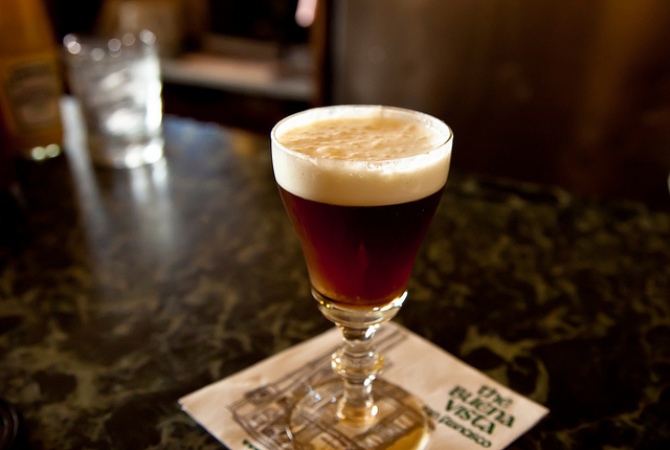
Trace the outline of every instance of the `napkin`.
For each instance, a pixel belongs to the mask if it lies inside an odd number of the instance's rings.
[[[389,322],[380,327],[375,338],[377,349],[384,356],[385,366],[381,379],[396,384],[420,399],[424,404],[423,409],[432,420],[432,430],[427,449],[503,449],[532,427],[548,413],[548,409],[520,395],[459,360],[445,351],[394,322]],[[284,428],[288,406],[287,393],[296,391],[310,380],[310,384],[315,385],[317,380],[332,377],[330,366],[330,355],[341,343],[341,332],[336,327],[314,338],[285,350],[238,373],[200,389],[179,399],[182,409],[231,450],[243,449],[262,450],[293,449]]]

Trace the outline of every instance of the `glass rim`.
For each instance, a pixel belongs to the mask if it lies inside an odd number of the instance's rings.
[[[299,121],[287,129],[336,117],[333,113],[342,109],[359,112],[360,117],[369,117],[371,112],[378,111],[381,116],[390,116],[395,117],[402,116],[412,118],[414,122],[428,127],[444,138],[436,143],[433,148],[425,152],[401,157],[360,160],[356,162],[368,164],[381,163],[388,163],[396,161],[410,160],[416,158],[424,158],[448,146],[453,139],[453,130],[442,120],[429,114],[407,108],[386,105],[372,104],[341,104],[310,108],[285,117],[275,124],[270,133],[272,144],[293,157],[305,160],[313,160],[339,162],[353,162],[348,159],[338,159],[308,155],[294,150],[281,143],[278,137],[279,132],[291,122]],[[315,119],[308,117],[316,115]],[[301,117],[306,120],[300,121]]]
[[[128,31],[106,35],[79,33],[75,32],[66,34],[62,40],[62,47],[65,57],[70,60],[77,59],[87,60],[91,58],[91,53],[97,50],[102,52],[106,55],[117,55],[123,52],[133,52],[145,47],[149,48],[156,45],[156,37],[154,33],[149,30],[140,30],[136,31]]]

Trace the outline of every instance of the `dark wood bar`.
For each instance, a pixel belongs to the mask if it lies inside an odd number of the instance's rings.
[[[72,144],[63,158],[23,168],[24,214],[0,249],[0,395],[22,412],[32,448],[213,448],[221,446],[178,407],[178,398],[330,328],[311,298],[300,248],[283,210],[272,175],[268,137],[170,115],[165,118],[166,158],[155,165],[126,171],[93,169],[82,146]],[[510,448],[661,448],[670,442],[669,402],[670,326],[670,214],[633,202],[594,200],[551,187],[455,172],[451,175],[441,206],[417,261],[407,302],[395,320],[500,382],[550,409],[549,415]]]

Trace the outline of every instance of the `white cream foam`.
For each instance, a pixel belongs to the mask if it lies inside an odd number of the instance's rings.
[[[423,198],[437,191],[446,183],[451,155],[452,135],[450,129],[442,122],[428,115],[398,108],[375,106],[336,106],[308,110],[289,117],[278,123],[272,131],[272,154],[275,177],[279,185],[288,191],[301,197],[330,204],[357,206],[371,206],[401,203]]]

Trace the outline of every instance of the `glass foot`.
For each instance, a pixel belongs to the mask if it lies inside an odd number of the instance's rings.
[[[342,381],[336,380],[313,388],[298,401],[290,413],[289,422],[289,434],[296,450],[334,450],[338,449],[355,450],[420,450],[426,448],[433,425],[422,409],[422,403],[410,394],[396,385],[378,379],[373,382],[373,390],[376,409],[375,421],[367,425],[352,425],[343,420],[338,419],[339,401],[342,396]]]

